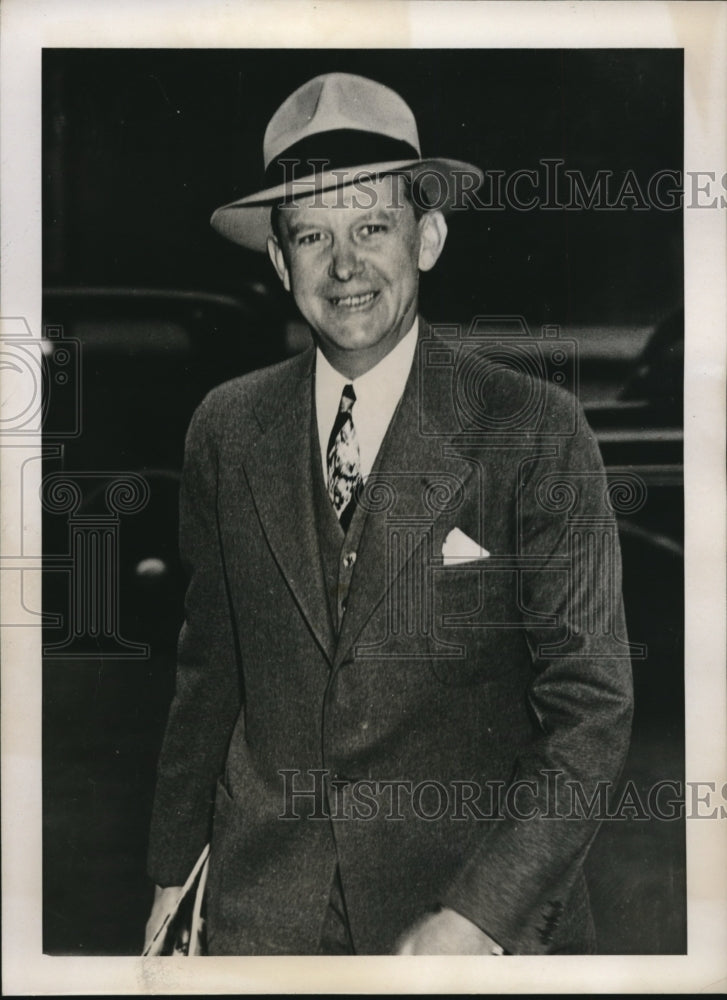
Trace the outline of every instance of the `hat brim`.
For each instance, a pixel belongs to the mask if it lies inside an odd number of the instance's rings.
[[[261,252],[265,252],[268,238],[272,233],[270,219],[272,206],[283,201],[345,186],[394,173],[406,173],[414,180],[426,181],[431,191],[428,202],[420,206],[428,210],[438,209],[448,213],[456,207],[467,207],[466,193],[476,190],[484,176],[479,167],[458,160],[435,158],[366,164],[340,170],[321,172],[296,180],[294,190],[288,185],[280,185],[260,191],[216,208],[210,220],[212,226],[220,235],[246,248]],[[464,176],[469,175],[470,183],[464,184]]]

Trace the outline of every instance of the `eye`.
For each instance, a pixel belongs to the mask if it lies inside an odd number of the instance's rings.
[[[299,237],[296,243],[300,246],[310,245],[321,240],[323,235],[319,232],[311,232]]]
[[[385,224],[367,224],[362,227],[363,234],[366,236],[371,236],[387,232],[388,228]]]

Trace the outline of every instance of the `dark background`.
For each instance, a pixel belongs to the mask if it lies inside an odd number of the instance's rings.
[[[271,270],[263,256],[245,250],[232,251],[207,225],[215,206],[258,189],[262,174],[262,134],[273,111],[291,91],[319,72],[342,71],[370,75],[397,90],[416,112],[423,155],[450,155],[492,170],[535,169],[542,158],[562,158],[569,169],[582,169],[588,178],[600,167],[614,171],[614,191],[629,168],[644,185],[655,171],[682,167],[681,52],[656,50],[486,51],[177,51],[51,50],[44,53],[45,187],[45,283],[164,286],[239,294],[246,282],[271,283]],[[651,323],[659,320],[682,302],[679,212],[525,212],[509,211],[481,217],[459,214],[441,266],[433,272],[425,290],[425,312],[431,319],[468,317],[478,311],[523,313],[533,323]]]
[[[58,351],[49,350],[47,441],[62,443],[62,456],[46,463],[46,474],[87,472],[80,516],[103,513],[103,478],[127,470],[143,474],[151,491],[143,510],[118,519],[118,636],[149,646],[148,656],[120,659],[102,638],[75,637],[62,653],[48,648],[44,668],[44,948],[51,953],[128,954],[139,952],[151,891],[143,868],[155,763],[173,683],[175,639],[181,622],[184,584],[176,553],[176,501],[184,433],[193,409],[211,385],[299,350],[306,335],[266,258],[226,243],[208,227],[214,207],[260,187],[263,131],[274,110],[292,90],[318,73],[339,70],[370,76],[395,88],[415,111],[424,155],[454,156],[492,170],[537,169],[542,158],[559,158],[590,181],[598,168],[614,171],[609,190],[617,192],[627,169],[645,186],[656,171],[682,169],[682,53],[677,50],[469,51],[45,50],[43,61],[44,321],[78,344],[70,394],[57,390]],[[556,324],[579,344],[582,399],[611,473],[626,468],[639,474],[649,486],[645,507],[620,522],[629,637],[648,646],[648,658],[634,663],[637,702],[632,749],[624,776],[644,792],[657,780],[683,778],[682,373],[682,219],[680,211],[519,211],[456,213],[441,261],[422,286],[422,311],[429,320],[468,323],[475,314],[522,315],[536,335],[543,324]],[[686,948],[684,824],[637,820],[605,824],[590,856],[590,881],[601,951],[615,953],[674,953]],[[44,513],[44,608],[62,617],[44,636],[48,647],[69,637],[68,515]],[[67,435],[77,416],[81,434]]]

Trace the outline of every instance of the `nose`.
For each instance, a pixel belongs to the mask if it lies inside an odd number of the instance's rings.
[[[361,265],[355,246],[349,241],[338,241],[332,246],[329,268],[329,276],[343,282],[349,281],[352,277],[360,272]]]

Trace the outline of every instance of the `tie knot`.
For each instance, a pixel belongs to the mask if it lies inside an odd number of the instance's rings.
[[[340,412],[348,413],[356,400],[355,392],[352,384],[347,384],[343,389],[339,408]]]

